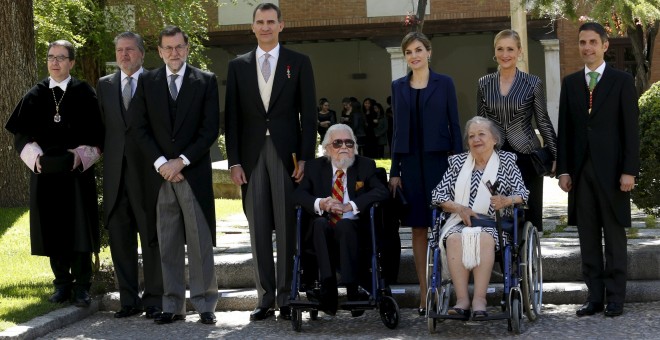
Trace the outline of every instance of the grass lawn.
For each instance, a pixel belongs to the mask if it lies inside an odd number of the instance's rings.
[[[216,219],[221,220],[226,220],[230,216],[238,214],[243,214],[242,201],[239,199],[215,199],[215,205]]]
[[[53,291],[52,284],[53,277],[47,256],[31,256],[30,251],[29,226],[29,214],[27,208],[0,208],[0,331],[30,320],[37,316],[43,315],[51,311],[62,307],[62,305],[51,303],[47,300]],[[109,252],[106,248],[100,255],[101,263],[109,261]]]

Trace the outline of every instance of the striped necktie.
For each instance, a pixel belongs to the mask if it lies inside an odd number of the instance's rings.
[[[131,83],[133,78],[129,76],[129,77],[124,78],[126,79],[124,87],[122,91],[122,94],[123,104],[126,111],[128,110],[129,106],[132,96],[132,87]]]
[[[344,173],[340,168],[336,172],[336,178],[333,185],[331,194],[333,198],[337,199],[339,202],[343,203],[344,193],[344,188],[343,181]],[[342,219],[343,215],[342,213],[338,214],[330,213],[329,216],[330,225],[334,227],[339,220]]]

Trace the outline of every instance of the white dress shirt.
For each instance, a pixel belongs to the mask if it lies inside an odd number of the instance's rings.
[[[344,190],[343,201],[342,203],[351,205],[353,210],[348,212],[343,213],[342,219],[357,219],[357,216],[360,212],[354,202],[350,200],[347,183],[347,169],[340,169],[345,173],[342,179]],[[322,198],[318,198],[315,200],[314,207],[315,213],[319,215],[323,215],[324,211],[320,209],[320,202]],[[333,169],[333,176],[331,185],[334,186],[337,177],[336,173],[339,168],[335,167],[333,163],[332,167]]]

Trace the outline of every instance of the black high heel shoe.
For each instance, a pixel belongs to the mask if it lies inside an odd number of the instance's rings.
[[[426,309],[422,307],[419,307],[418,310],[418,315],[421,316],[426,316]]]

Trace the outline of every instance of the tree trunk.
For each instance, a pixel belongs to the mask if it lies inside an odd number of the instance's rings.
[[[421,33],[423,29],[424,18],[425,14],[425,9],[427,4],[427,0],[419,0],[418,2],[418,6],[416,15],[417,17],[417,21],[416,25],[413,26],[413,31],[419,32]]]
[[[0,73],[3,77],[0,87],[0,121],[1,125],[0,130],[0,207],[27,206],[29,201],[29,170],[23,163],[14,148],[13,135],[3,128],[5,123],[22,97],[37,82],[37,71],[33,15],[33,0],[28,0],[0,1],[0,28],[0,40],[1,44],[0,57],[4,62],[0,63]]]
[[[640,25],[634,25],[628,26],[627,33],[631,41],[635,59],[637,65],[636,71],[635,86],[639,97],[650,87],[650,80],[654,43],[660,24],[660,20],[657,20],[653,23],[648,25],[645,32],[644,27]]]

